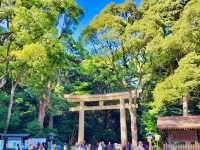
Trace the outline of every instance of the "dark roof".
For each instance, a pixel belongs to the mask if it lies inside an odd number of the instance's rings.
[[[171,116],[167,117],[159,117],[157,121],[157,127],[162,130],[173,129],[200,129],[200,116]]]
[[[5,137],[27,137],[31,135],[29,134],[0,134],[0,136]]]

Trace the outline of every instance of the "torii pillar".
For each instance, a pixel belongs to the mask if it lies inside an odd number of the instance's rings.
[[[124,99],[120,99],[120,122],[121,136],[121,144],[123,145],[127,144],[127,131],[126,116],[126,111],[124,101]]]
[[[79,114],[79,122],[78,137],[78,143],[83,142],[84,142],[84,127],[85,129],[84,122],[84,110],[82,109],[80,109]],[[84,102],[80,102],[80,108],[84,107]]]

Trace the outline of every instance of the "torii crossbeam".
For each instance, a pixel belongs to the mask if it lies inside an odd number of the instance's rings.
[[[129,98],[129,96],[128,92],[119,92],[117,93],[102,94],[92,95],[73,95],[65,94],[64,97],[68,102],[73,102],[80,103],[80,105],[76,107],[71,107],[69,110],[73,112],[79,112],[79,123],[78,138],[78,142],[80,142],[84,141],[84,112],[86,111],[90,111],[109,110],[120,109],[120,119],[121,139],[121,143],[124,144],[127,142],[127,133],[126,114],[126,109],[130,107],[131,107],[131,105],[128,103],[124,101]],[[88,106],[85,104],[89,102],[98,102],[98,105],[94,106]],[[108,101],[114,101],[118,103],[116,104],[107,104],[104,102],[110,102]],[[133,90],[132,92],[132,96],[136,97],[136,91]],[[140,91],[139,91],[137,95],[138,97],[140,92]],[[132,107],[136,107],[133,104],[132,104]]]

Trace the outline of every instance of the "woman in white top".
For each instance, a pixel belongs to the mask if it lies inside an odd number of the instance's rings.
[[[99,144],[97,150],[103,150],[103,147],[102,142],[99,142]]]
[[[67,144],[65,143],[63,147],[63,150],[67,150]]]

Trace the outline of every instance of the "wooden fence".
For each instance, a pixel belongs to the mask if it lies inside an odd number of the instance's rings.
[[[163,150],[200,150],[200,144],[186,144],[178,145],[168,144],[164,144]]]

